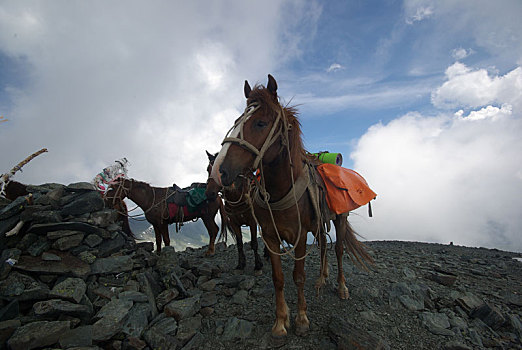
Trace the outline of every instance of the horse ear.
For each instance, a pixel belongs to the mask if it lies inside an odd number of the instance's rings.
[[[275,96],[277,96],[277,85],[276,81],[273,77],[272,75],[268,74],[268,82],[267,87],[270,92]]]
[[[244,89],[244,93],[246,98],[248,99],[251,92],[251,88],[247,80],[245,80]]]
[[[210,160],[212,155],[206,150],[207,151],[205,151],[209,160]]]

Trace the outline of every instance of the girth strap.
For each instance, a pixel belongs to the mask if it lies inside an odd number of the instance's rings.
[[[291,188],[289,192],[281,199],[277,202],[269,203],[271,209],[281,211],[279,210],[284,210],[296,205],[296,199],[299,200],[303,195],[310,184],[310,179],[307,164],[304,164],[303,175],[298,178],[295,182],[295,198],[294,195],[294,189]],[[268,209],[268,206],[264,200],[261,196],[259,189],[256,189],[254,196],[254,200],[257,205],[265,209]]]

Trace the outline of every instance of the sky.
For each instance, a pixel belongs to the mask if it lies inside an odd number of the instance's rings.
[[[378,195],[372,206],[375,217],[368,218],[366,206],[355,211],[350,217],[358,232],[367,240],[410,240],[503,249],[522,252],[522,21],[522,2],[518,0],[478,1],[425,0],[241,1],[30,1],[0,0],[0,116],[9,121],[0,123],[0,173],[5,173],[30,154],[44,147],[49,150],[28,163],[13,179],[30,184],[90,181],[104,168],[123,156],[130,161],[129,176],[156,186],[183,185],[206,181],[206,151],[218,152],[223,136],[244,109],[243,82],[266,84],[268,73],[276,78],[282,103],[297,106],[307,150],[342,152],[345,167],[358,171]]]

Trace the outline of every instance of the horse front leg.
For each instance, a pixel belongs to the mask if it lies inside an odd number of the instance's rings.
[[[336,241],[335,250],[337,259],[338,271],[337,281],[338,283],[338,295],[340,299],[349,299],[349,292],[346,286],[346,282],[343,271],[343,260],[344,242],[346,238],[347,230],[347,223],[345,215],[337,215],[334,221],[334,225],[336,229]]]
[[[154,231],[156,240],[156,249],[157,253],[160,253],[161,251],[162,237],[160,227],[159,225],[153,224]]]
[[[305,260],[304,258],[306,251],[306,236],[307,232],[302,232],[301,238],[296,247],[295,254],[296,259],[295,261],[293,275],[294,282],[297,288],[298,306],[298,312],[295,319],[295,333],[300,336],[304,335],[308,332],[310,323],[306,315],[307,307],[306,300],[304,294],[304,286],[306,277],[304,269]]]
[[[207,229],[209,236],[209,246],[207,251],[205,252],[204,256],[209,256],[214,255],[215,251],[215,242],[217,235],[219,231],[219,227],[217,225],[214,220],[214,216],[205,215],[202,218],[204,224]]]
[[[287,335],[287,330],[290,326],[289,310],[284,297],[284,275],[282,269],[281,259],[280,255],[274,254],[270,251],[270,257],[272,269],[272,277],[275,290],[276,308],[276,319],[272,329],[272,335],[276,337],[283,337]],[[273,252],[279,252],[280,250],[278,242],[267,242]]]
[[[242,270],[245,268],[246,264],[246,259],[244,251],[242,235],[241,231],[241,227],[235,222],[231,221],[230,226],[235,236],[238,253],[238,263],[235,269]]]
[[[249,224],[251,235],[251,247],[253,251],[254,255],[255,263],[255,267],[254,269],[257,273],[257,271],[261,271],[263,267],[263,263],[260,256],[258,252],[257,230],[257,225],[255,222]]]

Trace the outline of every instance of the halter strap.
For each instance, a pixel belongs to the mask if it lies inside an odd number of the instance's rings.
[[[244,125],[249,118],[261,107],[256,101],[246,106],[244,113],[240,117],[232,128],[228,131],[227,135],[228,135],[239,126],[240,129],[238,137],[232,137],[228,136],[223,140],[222,145],[226,143],[232,143],[244,148],[254,154],[256,157],[253,164],[253,169],[257,169],[265,153],[277,140],[283,133],[283,128],[281,128],[276,132],[280,122],[284,119],[283,117],[284,111],[281,105],[278,103],[280,109],[278,110],[276,118],[268,135],[260,149],[259,149],[244,139],[243,130],[244,132]]]

